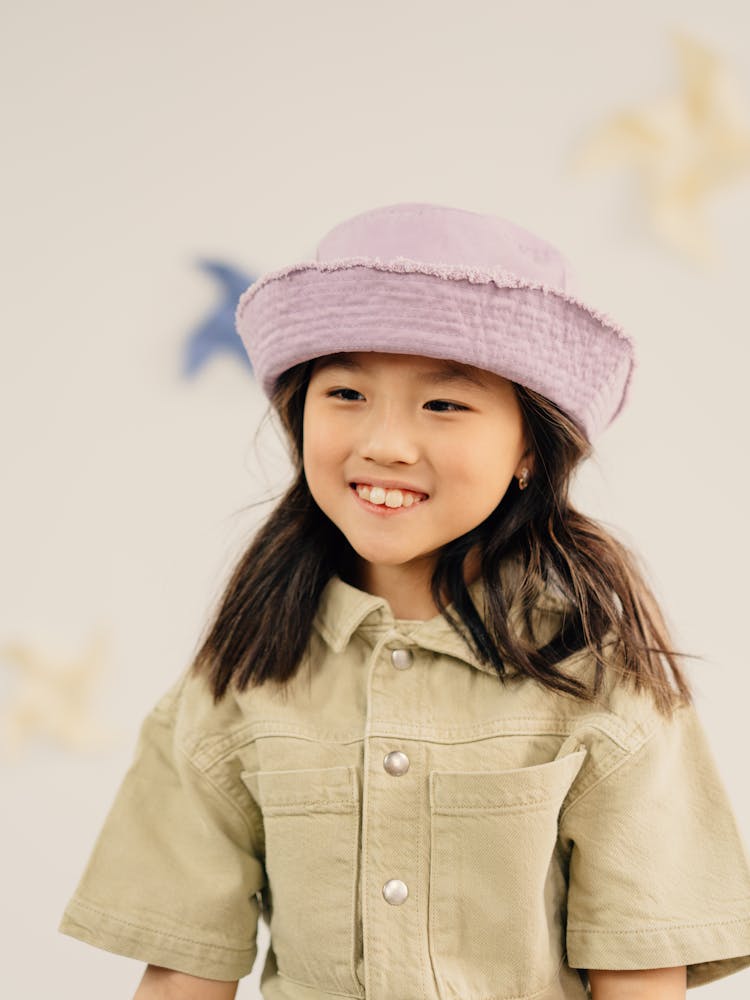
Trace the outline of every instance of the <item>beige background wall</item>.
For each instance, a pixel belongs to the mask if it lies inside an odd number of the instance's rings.
[[[214,358],[192,382],[179,377],[181,354],[188,332],[217,303],[218,289],[193,263],[198,256],[220,256],[257,273],[308,255],[318,237],[343,217],[376,205],[405,200],[435,201],[505,215],[563,247],[577,268],[585,294],[637,337],[640,361],[630,407],[604,435],[575,487],[579,505],[620,532],[643,556],[672,623],[678,648],[703,654],[705,661],[687,668],[745,839],[750,840],[747,721],[750,680],[747,647],[747,435],[749,179],[723,190],[706,202],[707,221],[723,256],[717,268],[705,272],[653,240],[632,172],[617,168],[579,179],[566,170],[573,149],[601,119],[678,89],[669,30],[683,28],[721,52],[750,101],[750,13],[742,0],[630,2],[392,2],[238,2],[49,2],[2,5],[2,339],[0,424],[3,484],[0,526],[0,641],[32,644],[56,666],[81,655],[96,627],[109,631],[107,662],[92,693],[91,716],[112,736],[100,750],[70,749],[39,733],[1,762],[3,994],[14,997],[131,997],[143,967],[57,935],[55,927],[128,762],[141,718],[186,663],[231,558],[265,508],[242,509],[284,482],[285,464],[272,431],[253,439],[266,403],[245,369],[230,355]],[[704,1000],[741,999],[750,985],[747,971],[701,990]],[[9,711],[18,697],[18,667],[0,661],[0,696]],[[259,964],[237,995],[254,997]]]

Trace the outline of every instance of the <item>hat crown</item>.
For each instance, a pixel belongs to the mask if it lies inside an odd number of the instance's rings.
[[[362,213],[346,220],[331,229],[318,243],[315,260],[322,262],[361,257],[379,258],[384,261],[402,258],[442,265],[476,268],[494,273],[509,272],[519,278],[569,293],[573,292],[574,279],[571,267],[559,250],[533,233],[504,218],[453,207],[414,202],[386,206]]]

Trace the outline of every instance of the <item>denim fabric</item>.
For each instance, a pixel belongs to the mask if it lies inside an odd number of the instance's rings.
[[[649,697],[621,684],[612,670],[596,705],[555,693],[511,669],[505,686],[440,616],[425,622],[394,619],[387,603],[333,577],[323,595],[305,661],[286,692],[274,684],[231,694],[215,707],[204,680],[184,673],[144,720],[132,765],[123,779],[81,881],[62,918],[60,931],[114,952],[203,977],[231,980],[247,975],[255,961],[257,920],[268,920],[272,937],[260,985],[266,1000],[321,1000],[343,996],[387,1000],[583,1000],[589,993],[586,968],[631,969],[686,965],[689,988],[750,966],[750,860],[695,707],[680,708],[669,721],[658,714]],[[513,607],[513,626],[537,645],[549,640],[560,627],[563,604],[549,592],[534,611],[531,636]],[[590,681],[594,662],[585,650],[559,664],[566,672]],[[393,878],[406,884],[406,899],[388,901],[382,888]],[[387,754],[406,754],[409,768],[395,774]],[[471,592],[482,609],[483,590],[477,582]]]

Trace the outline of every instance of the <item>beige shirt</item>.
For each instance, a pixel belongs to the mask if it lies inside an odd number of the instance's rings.
[[[671,721],[658,714],[649,697],[617,685],[612,671],[597,705],[554,693],[515,671],[505,687],[492,669],[479,663],[443,617],[420,621],[394,620],[387,602],[333,578],[323,594],[306,659],[286,694],[275,683],[229,695],[215,707],[205,682],[185,673],[144,720],[133,764],[125,777],[59,930],[106,950],[196,975],[230,981],[245,976],[254,966],[258,917],[269,921],[271,935],[260,987],[266,1000],[366,997],[370,1000],[580,1000],[587,996],[586,968],[643,969],[685,964],[690,988],[750,966],[750,860],[695,708],[680,708]],[[548,591],[533,614],[533,638],[540,646],[559,630],[562,604]],[[585,650],[560,664],[568,672],[590,679],[593,659]],[[526,634],[514,607],[510,621]],[[470,588],[481,609],[481,584]]]

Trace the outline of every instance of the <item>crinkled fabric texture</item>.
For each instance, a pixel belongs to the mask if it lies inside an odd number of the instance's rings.
[[[536,391],[558,404],[592,441],[618,416],[627,401],[636,360],[632,343],[613,322],[557,290],[524,285],[511,276],[446,269],[445,276],[416,262],[368,262],[346,260],[335,263],[302,262],[264,279],[241,296],[236,313],[236,326],[266,395],[271,398],[278,377],[293,365],[327,354],[346,351],[379,351],[453,360],[502,375]]]
[[[574,294],[575,279],[569,260],[548,241],[502,217],[431,203],[404,203],[379,207],[340,222],[319,242],[315,257],[262,274],[240,297],[235,314],[236,327],[265,393],[271,398],[279,375],[296,364],[335,352],[372,351],[413,354],[456,361],[490,371],[529,387],[553,401],[577,423],[590,442],[615,419],[627,401],[636,364],[634,342],[615,321]]]
[[[612,670],[596,705],[548,691],[510,668],[506,683],[478,660],[442,616],[425,622],[394,620],[387,603],[333,577],[323,595],[306,659],[286,692],[271,684],[213,702],[204,681],[185,672],[144,721],[135,755],[60,925],[61,932],[117,953],[202,977],[230,980],[247,975],[255,961],[257,920],[268,920],[272,937],[260,985],[266,1000],[321,1000],[340,996],[387,1000],[582,1000],[589,995],[586,968],[644,969],[686,964],[688,988],[715,980],[750,966],[750,859],[695,708],[679,708],[669,721],[657,713],[649,697],[617,684]],[[539,645],[559,630],[564,606],[548,594],[533,613],[532,638]],[[588,682],[594,666],[585,650],[560,665]],[[382,888],[391,878],[403,881],[408,893],[401,904],[387,902]],[[409,767],[398,775],[387,765],[394,750],[406,755]],[[522,633],[526,628],[515,611],[510,619]],[[482,608],[481,585],[471,591]]]

